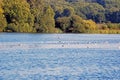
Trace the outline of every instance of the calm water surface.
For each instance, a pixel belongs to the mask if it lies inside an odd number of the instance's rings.
[[[120,80],[120,35],[116,35],[112,34],[108,35],[109,34],[101,34],[103,35],[97,34],[30,34],[10,33],[0,33],[0,80]]]

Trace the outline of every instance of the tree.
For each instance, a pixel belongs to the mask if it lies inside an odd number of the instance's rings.
[[[31,7],[30,6],[31,12],[34,16],[34,20],[35,18],[34,22],[34,26],[37,32],[43,33],[47,32],[45,33],[50,33],[54,31],[55,29],[53,31],[50,31],[54,28],[55,28],[55,22],[54,18],[55,14],[53,10],[49,4],[47,4],[46,6],[45,1],[41,0],[27,0]]]
[[[45,9],[42,11],[44,11],[42,16],[40,17],[39,22],[39,26],[35,29],[37,29],[37,32],[43,32],[50,33],[51,32],[49,28],[55,28],[55,24],[54,15],[55,15],[53,9],[52,10],[51,6],[47,6],[43,8]]]
[[[74,14],[74,9],[71,7],[67,8],[66,7],[63,11],[62,16],[70,17],[71,16]]]
[[[43,0],[27,0],[27,2],[28,2],[30,6],[30,10],[31,12],[34,16],[34,26],[36,30],[40,25],[41,24],[40,21],[41,17],[45,14],[43,14],[43,10],[45,6]]]
[[[77,15],[73,15],[71,21],[73,30],[71,31],[74,33],[84,33],[86,31],[85,28],[85,23],[84,23],[82,18]]]
[[[71,24],[70,17],[60,17],[56,19],[56,27],[60,28],[63,32],[67,32],[69,27],[71,27]]]
[[[113,23],[120,23],[120,11],[117,11],[113,12],[106,12],[106,17],[107,21],[109,21]]]
[[[97,27],[96,23],[92,20],[83,20],[83,21],[85,24],[85,29],[88,30],[96,30],[97,28]]]
[[[3,5],[2,0],[0,0],[0,32],[2,32],[7,25],[6,19],[3,13],[4,13],[4,10],[2,8]]]
[[[13,30],[13,31],[18,32],[33,32],[34,31],[33,26],[34,20],[33,16],[30,11],[30,7],[28,3],[24,0],[10,0],[12,1],[7,0],[3,0],[3,1],[5,5],[3,6],[4,8],[5,14],[8,24],[9,28],[10,28],[9,24],[10,24]],[[18,28],[13,28],[16,27]],[[24,29],[23,27],[24,25]],[[6,29],[8,29],[7,27]]]
[[[96,22],[104,22],[105,20],[105,15],[104,14],[105,10],[101,5],[94,3],[90,3],[90,4],[82,8],[81,7],[81,12],[86,15],[87,18],[90,19],[94,20]]]

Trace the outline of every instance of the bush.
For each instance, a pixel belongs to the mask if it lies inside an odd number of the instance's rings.
[[[13,23],[9,24],[8,23],[7,27],[5,27],[4,31],[7,32],[17,32],[18,30],[18,26]]]

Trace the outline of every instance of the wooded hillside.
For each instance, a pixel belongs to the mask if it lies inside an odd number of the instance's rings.
[[[0,0],[0,32],[29,32],[48,33],[120,33],[120,0]]]

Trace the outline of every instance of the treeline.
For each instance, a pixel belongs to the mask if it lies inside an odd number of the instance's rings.
[[[0,0],[0,32],[28,32],[47,33],[120,33],[120,1],[118,0]]]

